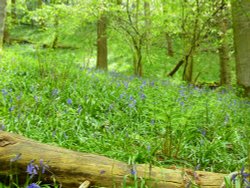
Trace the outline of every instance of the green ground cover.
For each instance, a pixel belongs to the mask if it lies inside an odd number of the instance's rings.
[[[160,166],[178,165],[192,168],[199,165],[202,170],[221,172],[229,172],[239,169],[246,164],[247,154],[247,129],[250,123],[250,104],[247,100],[237,97],[235,89],[223,89],[211,90],[207,88],[199,88],[171,79],[145,79],[128,76],[114,72],[106,73],[84,68],[82,64],[74,63],[74,55],[72,51],[54,51],[35,48],[31,45],[7,47],[0,64],[0,87],[1,91],[0,98],[0,115],[1,129],[20,134],[47,143],[51,143],[74,150],[95,153],[121,160],[125,162],[132,158],[137,163],[150,163]]]

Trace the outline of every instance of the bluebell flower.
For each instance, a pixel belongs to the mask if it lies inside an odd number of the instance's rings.
[[[201,132],[202,135],[205,136],[206,136],[206,130],[203,129]]]
[[[3,96],[5,97],[8,93],[8,91],[4,89],[1,90]]]
[[[68,139],[68,137],[65,131],[63,134],[65,139]]]
[[[182,101],[181,100],[180,104],[182,107],[186,104]]]
[[[21,91],[20,95],[19,95],[15,98],[19,101],[22,97],[22,93]]]
[[[56,131],[55,129],[52,133],[52,137],[55,137],[56,133]]]
[[[2,124],[0,127],[0,130],[4,131],[5,129],[5,125]]]
[[[39,163],[40,163],[41,172],[43,175],[48,168],[49,168],[48,165],[44,164],[43,159],[41,159]]]
[[[34,96],[34,100],[37,102],[39,102],[39,100],[38,96]]]
[[[38,166],[36,166],[32,163],[34,163],[34,160],[32,160],[27,166],[26,172],[30,175],[36,175],[37,174]]]
[[[124,85],[126,89],[128,88],[129,84],[128,82],[124,82]]]
[[[150,152],[151,148],[151,146],[149,145],[147,145],[147,151]]]
[[[201,165],[199,164],[195,167],[195,171],[199,170]]]
[[[121,99],[126,95],[123,93],[121,94],[120,95],[120,99]]]
[[[228,114],[227,113],[224,120],[224,124],[228,124],[229,120],[229,118],[230,118]]]
[[[68,98],[67,100],[67,104],[72,105],[73,102],[72,99]]]
[[[14,110],[14,108],[16,107],[13,106],[9,108],[9,112],[15,111]]]
[[[153,119],[151,119],[150,124],[153,125],[155,124],[155,120]]]
[[[113,103],[112,105],[111,103],[109,106],[109,111],[111,111],[114,107]]]
[[[130,102],[129,107],[131,108],[135,108],[137,102],[138,101],[134,100]]]
[[[145,100],[146,99],[146,95],[143,93],[142,92],[140,96],[142,100]]]
[[[107,172],[105,170],[101,170],[100,173],[101,174],[103,174]]]
[[[34,183],[33,183],[29,185],[28,184],[27,188],[40,188],[40,187],[38,184]]]
[[[59,92],[58,89],[53,89],[52,94],[52,96],[57,96]]]
[[[136,175],[136,170],[133,168],[132,168],[130,173],[132,174],[130,175]]]

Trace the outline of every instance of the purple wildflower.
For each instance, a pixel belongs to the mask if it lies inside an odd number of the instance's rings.
[[[2,124],[0,127],[0,130],[4,131],[5,129],[5,125]]]
[[[131,175],[135,175],[136,174],[136,170],[135,169],[131,169]]]
[[[34,160],[32,160],[27,166],[26,172],[30,175],[36,175],[37,173],[38,168],[39,170],[38,166],[35,166],[34,164]]]
[[[151,119],[150,124],[153,125],[155,124],[155,120],[153,119]]]
[[[57,96],[59,92],[58,89],[53,89],[52,94],[52,96]]]
[[[140,96],[142,100],[145,100],[146,99],[146,95],[143,93],[142,92]]]
[[[28,184],[27,188],[40,188],[40,187],[38,184],[34,183],[33,183],[29,185]]]
[[[101,170],[100,173],[101,174],[103,174],[107,172],[105,170]]]
[[[65,139],[67,140],[68,138],[68,134],[67,136],[66,132],[63,133]]]
[[[9,112],[15,111],[14,110],[14,108],[16,107],[13,106],[9,108]]]
[[[52,137],[55,137],[56,135],[56,131],[55,129],[52,133]]]
[[[44,164],[43,158],[42,160],[41,158],[40,163],[41,172],[43,175],[48,168],[49,168],[48,165]]]
[[[3,96],[5,97],[8,93],[9,92],[4,89],[1,90]]]
[[[149,145],[147,145],[147,151],[150,152],[151,150],[151,146]]]
[[[228,124],[230,117],[227,113],[224,120],[224,123],[225,125]]]
[[[68,98],[67,100],[67,104],[72,105],[73,102],[72,99]]]
[[[39,102],[39,100],[38,96],[34,96],[34,100],[37,102]]]

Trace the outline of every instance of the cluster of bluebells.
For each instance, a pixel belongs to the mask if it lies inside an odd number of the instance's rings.
[[[45,173],[45,172],[48,168],[49,167],[45,164],[44,164],[43,160],[40,160],[39,166],[35,164],[34,165],[34,160],[31,160],[29,164],[27,165],[26,172],[30,175],[30,179],[34,176],[38,174],[39,172],[43,174]]]
[[[242,182],[245,186],[246,188],[250,188],[250,181],[249,183],[248,179],[250,175],[250,173],[246,173],[245,171],[245,167],[243,166],[240,172],[238,173],[233,174],[231,178],[231,179],[234,184],[236,181],[237,176],[240,176]]]
[[[28,184],[27,188],[40,188],[40,187],[38,184],[34,183],[33,183],[29,185]]]

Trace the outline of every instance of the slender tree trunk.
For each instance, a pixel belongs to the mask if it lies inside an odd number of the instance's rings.
[[[7,0],[0,0],[0,52],[2,51],[3,45],[4,32],[5,24],[6,10]]]
[[[38,2],[38,8],[41,8],[43,3],[43,1],[42,0],[38,0],[37,4]]]
[[[105,14],[106,13],[102,13],[102,14],[99,19],[97,23],[97,63],[96,68],[98,69],[107,70],[108,68],[108,64],[107,62],[108,60],[107,55],[108,57],[107,39],[107,18]]]
[[[239,1],[232,1],[232,7],[234,38],[235,51],[236,63],[236,69],[237,83],[245,89],[245,92],[246,96],[250,97],[250,1],[248,0],[243,0]]]
[[[193,69],[195,64],[194,63],[194,56],[196,49],[198,41],[199,43],[200,31],[201,33],[200,28],[200,13],[201,9],[200,4],[201,2],[198,0],[196,0],[196,13],[194,22],[193,31],[190,42],[191,43],[187,46],[191,46],[189,52],[189,58],[185,61],[185,65],[183,73],[183,80],[187,81],[188,83],[192,83],[193,79]]]
[[[16,23],[17,21],[16,8],[16,0],[11,0],[11,13],[12,23]]]
[[[174,56],[173,43],[171,36],[166,32],[165,35],[167,47],[166,54],[171,57],[173,57]]]
[[[194,59],[192,53],[191,56],[185,61],[185,65],[183,73],[183,80],[188,81],[186,82],[191,83],[193,79],[193,75]]]
[[[173,43],[172,39],[168,32],[169,31],[165,31],[164,36],[165,34],[166,44],[166,55],[172,57],[174,56]],[[167,5],[166,0],[162,0],[163,14],[166,15],[167,11],[166,9]],[[164,20],[165,26],[166,28],[167,26],[167,19]]]
[[[143,71],[142,56],[141,47],[135,46],[135,43],[134,45],[134,72],[135,76],[142,77],[143,75]]]
[[[220,84],[223,85],[230,85],[231,83],[231,75],[230,64],[229,60],[230,60],[229,56],[229,52],[227,38],[226,39],[227,27],[227,20],[225,16],[220,22],[219,25],[221,33],[220,37],[219,37],[221,42],[219,48],[218,47],[219,52],[220,66]]]
[[[59,13],[57,12],[58,10],[55,11],[58,13],[55,14],[54,19],[54,30],[55,28],[54,38],[52,44],[52,48],[56,48],[56,47],[58,43],[58,39],[59,31],[58,26],[59,28],[59,16],[58,18]]]
[[[148,0],[144,0],[144,14],[145,20],[144,18],[145,22],[145,31],[146,29],[145,34],[145,38],[147,41],[147,45],[150,38],[150,33],[151,33],[150,31],[151,27],[150,12],[150,4]]]
[[[7,25],[5,25],[4,29],[4,33],[3,42],[7,44],[11,43],[10,42],[10,36]]]

